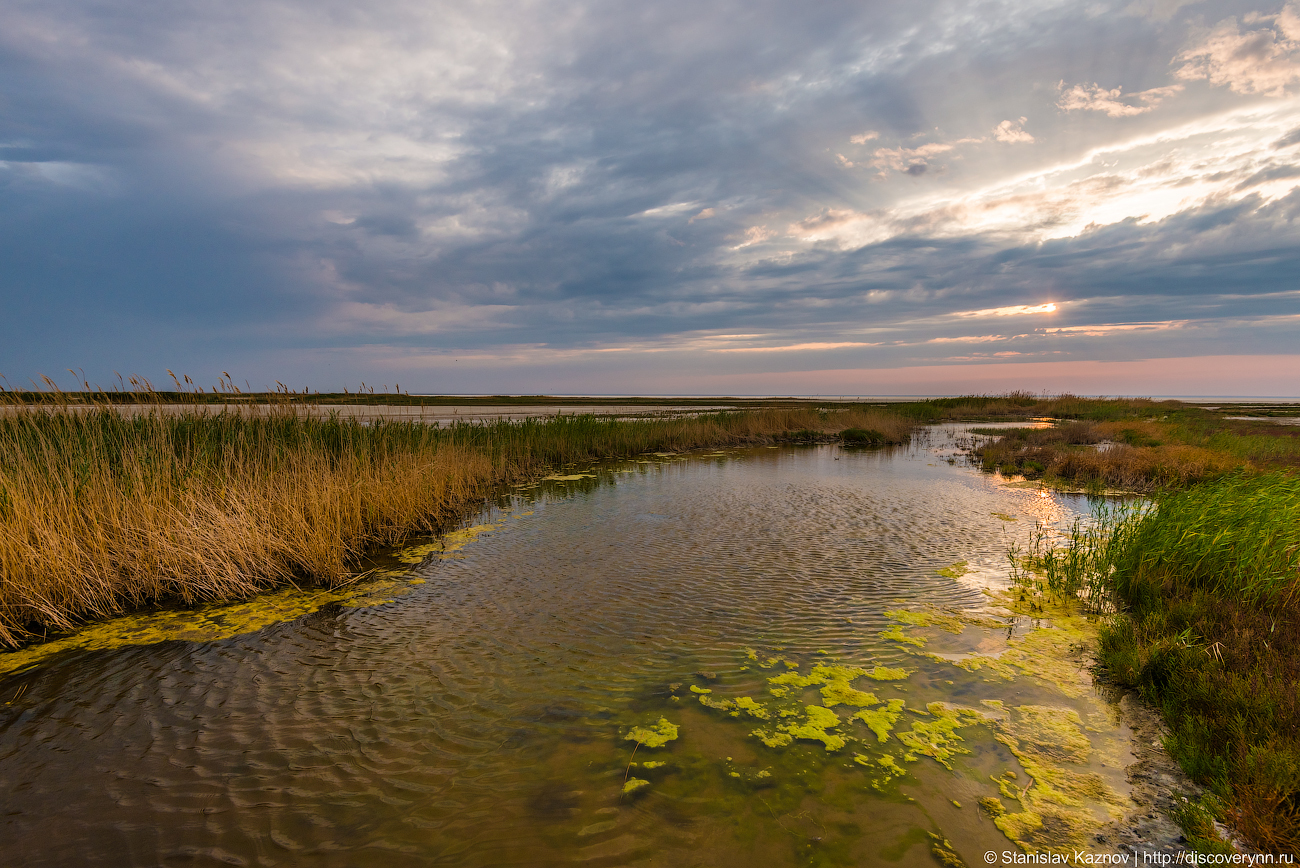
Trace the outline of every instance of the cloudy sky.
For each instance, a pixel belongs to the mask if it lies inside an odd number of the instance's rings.
[[[1021,388],[1092,393],[1300,395],[1300,5],[1164,0],[677,2],[326,0],[0,0],[0,370],[12,384],[78,367],[103,385],[119,370],[167,383],[166,368],[211,384],[223,370],[258,387],[278,380],[322,390],[384,383],[414,392],[718,394],[932,394]]]

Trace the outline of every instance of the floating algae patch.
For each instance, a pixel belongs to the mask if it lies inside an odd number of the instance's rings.
[[[1005,522],[1017,522],[1017,517],[1001,512],[992,512],[991,515]]]
[[[787,695],[791,689],[802,689],[814,686],[840,684],[843,688],[835,688],[836,691],[850,690],[849,683],[858,678],[868,678],[882,681],[907,679],[910,673],[903,669],[878,666],[871,670],[861,667],[847,666],[830,663],[819,663],[814,665],[808,675],[802,675],[795,669],[768,678],[769,692],[774,696],[779,698]]]
[[[422,583],[419,579],[405,579],[402,571],[375,571],[369,575],[381,578],[338,589],[285,589],[260,595],[250,600],[231,604],[215,604],[191,610],[169,610],[128,615],[90,624],[67,636],[14,651],[0,653],[0,676],[29,668],[65,650],[107,650],[121,647],[150,645],[168,641],[211,642],[255,632],[275,624],[294,620],[334,603],[356,608],[380,605],[410,591],[412,585]]]
[[[589,478],[595,478],[595,474],[589,473],[578,473],[576,474],[555,474],[542,477],[544,481],[574,481]]]
[[[834,680],[823,686],[820,691],[823,699],[823,703],[828,709],[840,704],[863,708],[878,704],[879,700],[874,694],[857,690],[851,687],[848,681],[842,680]]]
[[[829,752],[843,748],[847,743],[846,739],[841,735],[828,732],[829,729],[837,728],[841,725],[841,721],[834,711],[821,706],[811,705],[805,707],[805,718],[803,722],[783,725],[779,727],[793,738],[821,742]]]
[[[879,743],[883,744],[887,742],[890,734],[897,722],[905,705],[905,699],[892,699],[882,708],[862,710],[856,713],[852,718],[864,722],[867,726],[876,736]]]
[[[1010,839],[1028,848],[1066,850],[1084,845],[1095,831],[1107,823],[1123,816],[1129,800],[1109,787],[1102,777],[1086,768],[1093,746],[1084,731],[1083,722],[1074,709],[1028,705],[1010,708],[1007,718],[994,725],[998,740],[1008,747],[1029,777],[1025,787],[1014,786],[1008,776],[997,780],[1003,797],[1020,802],[1022,811],[995,816],[995,823]]]
[[[781,748],[786,747],[793,743],[793,738],[789,733],[780,731],[773,732],[762,729],[756,729],[751,732],[751,735],[757,738],[766,746],[770,748]]]
[[[984,715],[971,710],[951,708],[941,702],[932,702],[926,707],[932,719],[915,721],[911,730],[897,733],[896,737],[909,749],[904,759],[911,761],[919,755],[929,756],[950,770],[953,756],[970,753],[960,743],[964,740],[956,733],[957,729],[985,722]]]
[[[990,626],[989,619],[958,615],[953,613],[940,612],[934,609],[922,611],[901,609],[885,610],[884,615],[892,620],[911,626],[924,627],[936,626],[952,634],[960,635],[968,624],[982,626]],[[1001,625],[991,624],[996,627]]]
[[[872,787],[882,791],[888,783],[896,778],[904,776],[906,772],[904,768],[900,766],[892,755],[884,754],[875,761],[875,766],[883,773],[881,777],[872,778]],[[870,767],[869,762],[863,762],[855,756],[855,761]]]
[[[627,795],[637,793],[647,788],[652,784],[647,780],[636,778],[628,778],[625,782],[622,788],[622,794]]]
[[[445,558],[459,551],[482,535],[502,529],[506,524],[507,516],[494,523],[476,525],[446,533],[438,541],[402,549],[394,554],[395,558],[404,563],[416,565],[421,563],[429,556],[435,554]]]
[[[678,726],[661,717],[656,723],[650,726],[639,726],[631,728],[624,737],[625,740],[635,741],[641,746],[649,748],[659,748],[678,738]]]
[[[963,560],[954,563],[948,567],[939,569],[936,571],[939,575],[954,579],[958,579],[970,572],[968,561]]]
[[[951,868],[966,868],[965,863],[957,853],[949,840],[944,836],[932,833],[928,833],[931,840],[931,852],[940,863]],[[955,805],[960,809],[960,804],[953,801]]]
[[[973,655],[954,661],[935,655],[931,657],[969,671],[982,673],[990,681],[1011,681],[1026,675],[1048,682],[1070,698],[1080,698],[1091,692],[1092,682],[1091,676],[1079,653],[1094,642],[1097,630],[1082,613],[1080,604],[1070,601],[1056,601],[1041,597],[1030,598],[1022,589],[1014,589],[994,596],[1015,614],[1033,616],[1039,623],[1026,633],[1008,641],[1006,650],[996,655]]]
[[[771,717],[769,710],[748,696],[742,696],[735,699],[719,699],[706,695],[700,695],[699,700],[703,706],[728,713],[733,717],[740,717],[742,713],[761,720],[767,720]],[[701,691],[706,694],[712,691]]]
[[[879,633],[880,638],[921,647],[925,646],[926,638],[906,635],[900,625],[894,625]]]

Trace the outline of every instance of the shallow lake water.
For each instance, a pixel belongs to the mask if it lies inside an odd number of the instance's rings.
[[[1080,619],[1019,607],[1007,593],[1007,544],[1027,537],[1037,521],[1064,527],[1089,508],[1085,499],[1010,487],[949,459],[961,428],[947,425],[897,449],[765,448],[657,456],[585,469],[505,492],[463,531],[380,558],[378,578],[345,593],[283,593],[237,607],[115,622],[46,656],[0,658],[0,864],[29,865],[563,865],[978,865],[987,850],[1016,849],[1008,835],[1044,846],[1078,842],[1126,806],[1126,734],[1070,649],[1084,628]]]

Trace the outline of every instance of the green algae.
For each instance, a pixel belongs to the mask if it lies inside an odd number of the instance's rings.
[[[965,863],[957,853],[948,839],[939,834],[929,833],[931,841],[931,852],[940,863],[951,868],[966,868]]]
[[[712,690],[708,688],[702,688],[696,685],[690,685],[689,690],[694,693],[699,694],[708,694],[712,693]]]
[[[896,737],[909,749],[904,758],[909,761],[920,755],[929,756],[950,770],[952,759],[959,754],[969,754],[968,750],[961,746],[962,739],[955,731],[985,721],[983,715],[970,710],[950,707],[940,702],[934,702],[927,705],[927,711],[933,716],[933,720],[916,720],[910,731],[897,733]]]
[[[863,710],[856,713],[852,718],[864,722],[871,731],[876,735],[878,742],[882,744],[887,742],[890,734],[897,722],[905,705],[905,699],[891,699],[885,707],[874,709]]]
[[[899,766],[895,758],[889,754],[884,754],[876,760],[876,766],[883,773],[882,777],[874,778],[871,783],[874,789],[882,790],[894,779],[904,776],[906,772],[904,768]]]
[[[668,765],[666,761],[646,761],[639,764],[640,767],[644,769],[651,770]]]
[[[954,563],[948,567],[939,569],[936,571],[939,575],[954,579],[958,579],[970,572],[968,561],[962,560]]]
[[[828,731],[840,727],[843,723],[835,712],[825,707],[816,705],[803,706],[802,712],[794,712],[793,716],[797,716],[801,719],[778,725],[775,730],[755,729],[750,733],[770,748],[788,747],[795,739],[821,742],[828,751],[835,751],[844,747],[849,741],[842,735]],[[784,710],[781,716],[786,716]]]
[[[700,703],[706,707],[726,712],[733,717],[739,717],[743,713],[761,720],[767,720],[771,717],[768,709],[756,702],[752,697],[744,696],[733,699],[718,699],[702,694],[699,698]],[[704,694],[711,691],[703,691]]]
[[[649,748],[661,748],[669,742],[677,739],[679,727],[661,716],[658,722],[650,726],[640,726],[634,727],[624,736],[625,740],[635,741],[641,746]]]
[[[923,647],[926,643],[926,639],[922,637],[917,637],[909,636],[903,633],[903,628],[898,625],[893,625],[885,630],[880,632],[879,636],[883,639],[891,640],[916,646],[917,647]]]
[[[1006,808],[998,798],[989,796],[991,797],[983,797],[978,800],[978,805],[982,809],[991,817],[995,818],[1000,816],[1006,812]]]
[[[1007,717],[995,724],[996,738],[1008,747],[1028,776],[1025,787],[1011,785],[1016,778],[1013,772],[995,779],[1004,798],[1019,802],[1022,811],[997,814],[993,821],[1011,840],[1029,849],[1065,850],[1084,845],[1091,834],[1107,821],[1121,818],[1128,803],[1126,799],[1111,789],[1100,776],[1081,767],[1088,762],[1093,750],[1078,712],[1068,708],[1024,705],[1011,708]],[[990,814],[996,810],[989,804]]]
[[[910,676],[905,669],[878,666],[870,670],[861,667],[847,666],[830,663],[817,663],[806,676],[796,670],[788,671],[768,678],[769,693],[776,698],[786,697],[792,689],[803,689],[815,686],[822,686],[822,693],[829,707],[839,703],[861,707],[877,702],[872,694],[858,691],[851,687],[851,682],[859,678],[867,678],[875,680],[901,680]]]
[[[954,634],[960,635],[968,624],[973,624],[981,626],[989,626],[987,619],[966,617],[950,613],[944,613],[934,610],[921,611],[900,609],[884,611],[885,616],[900,623],[912,626],[924,627],[935,626]]]
[[[1083,614],[1078,601],[1052,599],[1029,593],[1024,587],[1001,592],[985,592],[1013,614],[1034,618],[1035,626],[1025,634],[1011,639],[1002,653],[987,655],[972,655],[956,660],[939,655],[928,655],[933,659],[951,664],[970,672],[980,672],[989,681],[1012,681],[1026,675],[1050,683],[1070,698],[1082,698],[1092,690],[1091,674],[1081,660],[1081,651],[1086,651],[1095,642],[1096,630]]]
[[[500,530],[505,527],[508,515],[494,523],[476,525],[446,533],[436,542],[407,547],[395,552],[393,556],[402,563],[418,565],[431,555],[435,554],[442,558],[450,557],[464,548],[482,535]]]
[[[735,703],[738,711],[742,711],[756,718],[764,720],[769,719],[770,715],[767,709],[758,704],[752,697],[743,696],[736,699]],[[732,716],[738,716],[734,712]]]
[[[1000,512],[992,512],[990,514],[1006,522],[1016,522],[1017,518],[1014,516]]]
[[[1083,723],[1077,711],[1067,708],[1024,705],[1013,708],[1008,718],[997,727],[1007,741],[1032,743],[1035,754],[1053,760],[1085,764],[1092,750],[1091,742],[1083,731]]]
[[[801,723],[782,725],[782,729],[795,739],[818,741],[824,745],[827,751],[834,751],[842,748],[848,743],[843,736],[828,732],[827,729],[838,728],[841,724],[841,720],[833,711],[821,706],[811,705],[805,707],[805,721]]]
[[[780,731],[772,732],[761,729],[756,729],[751,732],[751,736],[758,738],[764,745],[770,748],[782,748],[787,747],[793,743],[793,738],[789,733]]]
[[[406,579],[402,571],[374,571],[368,574],[372,579],[345,588],[304,590],[289,588],[260,595],[243,602],[210,605],[188,610],[167,610],[127,615],[86,625],[72,634],[14,651],[0,653],[0,676],[27,669],[62,652],[74,650],[94,651],[155,644],[168,641],[212,642],[247,634],[315,612],[327,605],[337,603],[354,609],[382,605],[409,591],[411,586],[423,581]]]
[[[652,784],[647,780],[636,778],[628,778],[625,782],[622,788],[622,794],[627,795],[637,793],[647,788]]]
[[[578,473],[576,474],[555,474],[542,477],[544,481],[574,481],[589,478],[595,478],[595,474],[589,473]]]
[[[834,680],[820,688],[824,706],[830,708],[840,704],[863,708],[878,704],[879,700],[874,694],[857,690],[851,687],[848,681]]]

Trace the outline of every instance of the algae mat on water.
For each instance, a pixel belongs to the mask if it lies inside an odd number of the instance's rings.
[[[808,787],[808,777],[853,767],[879,799],[898,800],[928,762],[952,777],[983,822],[992,823],[1007,839],[1028,850],[1066,851],[1086,845],[1091,836],[1131,808],[1122,774],[1124,743],[1108,704],[1092,691],[1090,675],[1076,660],[1081,645],[1091,641],[1095,628],[1073,606],[1051,603],[1014,589],[993,595],[994,607],[980,614],[901,609],[886,613],[901,626],[930,631],[927,640],[967,636],[967,643],[986,650],[996,636],[1003,646],[991,653],[920,653],[905,638],[902,647],[917,661],[915,668],[847,662],[826,655],[803,662],[787,651],[765,655],[751,649],[726,673],[709,673],[709,687],[675,681],[664,692],[666,705],[679,707],[678,723],[648,719],[627,731],[625,739],[664,750],[667,759],[641,763],[641,777],[627,777],[623,793],[640,799],[662,787],[676,799],[691,798],[687,775],[710,763],[768,809],[781,802],[786,787]],[[691,726],[701,730],[730,726],[758,752],[747,764],[693,754],[677,740]],[[927,834],[937,842],[961,837],[937,826]],[[690,708],[699,706],[714,717],[685,722]],[[940,697],[949,694],[977,698],[964,704]]]

